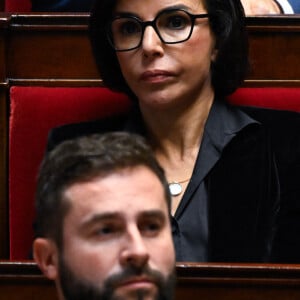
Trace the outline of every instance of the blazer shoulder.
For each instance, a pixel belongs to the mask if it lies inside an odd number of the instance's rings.
[[[246,106],[244,107],[240,106],[239,109],[243,111],[251,117],[256,120],[262,123],[267,125],[276,126],[279,128],[284,128],[285,125],[299,125],[300,123],[300,114],[299,112],[284,110],[271,109],[267,108],[250,107]]]
[[[116,115],[97,120],[84,122],[67,124],[53,128],[49,131],[47,143],[46,151],[50,151],[63,141],[75,138],[86,135],[97,133],[103,133],[111,131],[119,131],[123,130],[127,119],[127,114],[120,115]]]

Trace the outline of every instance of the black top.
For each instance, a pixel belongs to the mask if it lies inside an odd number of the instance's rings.
[[[192,176],[178,208],[172,220],[172,232],[175,245],[177,261],[190,261],[205,262],[210,260],[208,249],[209,249],[209,225],[208,214],[209,200],[207,187],[205,180],[211,170],[221,157],[223,150],[229,142],[247,126],[259,123],[244,113],[238,110],[215,101],[209,114],[205,127],[202,141]]]
[[[172,227],[178,261],[262,262],[272,261],[279,262],[300,262],[300,218],[297,211],[300,215],[300,187],[299,183],[300,165],[300,115],[295,113],[253,108],[236,108],[215,100],[207,121],[202,142],[192,177],[173,219]],[[52,148],[63,140],[82,135],[112,131],[128,131],[145,135],[145,127],[138,110],[134,110],[130,115],[120,115],[98,121],[67,125],[52,130],[49,136],[48,149]]]

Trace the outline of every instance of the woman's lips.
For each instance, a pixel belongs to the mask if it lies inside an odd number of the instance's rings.
[[[152,71],[147,71],[143,73],[142,74],[140,77],[141,80],[145,82],[154,83],[159,83],[164,82],[168,80],[172,77],[174,76],[174,74],[168,71],[160,70],[156,70]]]

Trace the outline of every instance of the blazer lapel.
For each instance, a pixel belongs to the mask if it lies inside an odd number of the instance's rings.
[[[268,255],[270,250],[270,244],[273,238],[272,227],[274,224],[273,209],[274,199],[269,192],[272,188],[270,185],[277,183],[276,178],[271,182],[266,182],[266,179],[272,178],[272,164],[269,149],[269,143],[260,125],[256,125],[245,129],[235,138],[231,142],[224,150],[223,159],[219,161],[213,169],[207,181],[210,201],[209,206],[210,249],[211,261],[264,261]]]

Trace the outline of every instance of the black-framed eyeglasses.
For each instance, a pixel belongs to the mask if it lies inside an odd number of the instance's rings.
[[[140,47],[143,39],[145,28],[151,25],[162,42],[166,44],[173,44],[185,42],[191,37],[196,19],[199,18],[206,18],[210,16],[207,14],[192,14],[182,9],[172,9],[170,10],[165,10],[161,12],[151,21],[142,21],[137,17],[130,15],[123,15],[117,16],[108,24],[107,31],[108,39],[113,48],[117,51],[129,51]]]

